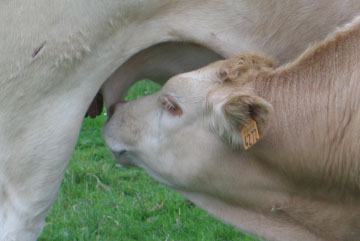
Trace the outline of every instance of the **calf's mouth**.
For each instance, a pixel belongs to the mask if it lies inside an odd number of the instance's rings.
[[[136,166],[134,162],[135,158],[130,152],[126,150],[123,150],[119,152],[113,152],[113,154],[116,160],[116,162],[124,166]]]

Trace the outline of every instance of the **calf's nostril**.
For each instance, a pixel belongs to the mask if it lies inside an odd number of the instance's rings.
[[[120,151],[112,151],[115,158],[115,159],[120,160],[125,156],[126,156],[127,152],[127,150],[122,150]]]

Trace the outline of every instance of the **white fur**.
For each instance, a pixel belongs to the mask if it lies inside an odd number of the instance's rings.
[[[284,2],[272,1],[237,1],[203,0],[193,1],[155,0],[97,1],[93,0],[63,1],[31,0],[26,1],[15,0],[0,2],[0,111],[0,241],[19,240],[35,240],[40,234],[44,219],[55,197],[69,159],[75,144],[84,114],[92,99],[108,77],[132,56],[147,48],[166,41],[184,41],[196,43],[224,57],[230,57],[246,50],[256,50],[265,52],[283,62],[288,60],[304,49],[311,41],[321,38],[341,23],[346,22],[360,9],[358,0],[322,0],[312,1],[289,0]],[[135,79],[129,79],[119,88],[106,92],[112,95],[121,95]],[[137,64],[133,64],[128,69],[128,73],[136,71]],[[169,74],[175,73],[169,65]],[[321,8],[325,4],[328,8]],[[186,57],[191,58],[191,53]]]

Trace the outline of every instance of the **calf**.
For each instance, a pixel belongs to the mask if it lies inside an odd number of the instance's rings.
[[[325,41],[310,48],[290,64],[275,69],[274,61],[261,55],[245,54],[233,59],[219,61],[195,71],[178,75],[170,79],[158,93],[133,102],[116,105],[114,114],[104,128],[104,136],[107,144],[121,163],[130,163],[143,168],[156,179],[174,189],[217,217],[242,230],[268,240],[359,240],[360,234],[360,126],[360,17],[328,37]]]

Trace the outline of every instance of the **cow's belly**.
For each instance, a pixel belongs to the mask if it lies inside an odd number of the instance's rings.
[[[102,92],[104,95],[107,109],[109,109],[111,105],[119,101],[122,101],[125,96],[126,92],[134,82],[142,79],[147,78],[162,84],[171,77],[177,74],[190,71],[215,61],[223,58],[221,55],[212,50],[206,48],[200,45],[183,42],[166,42],[152,46],[134,55],[116,70],[103,85]]]

